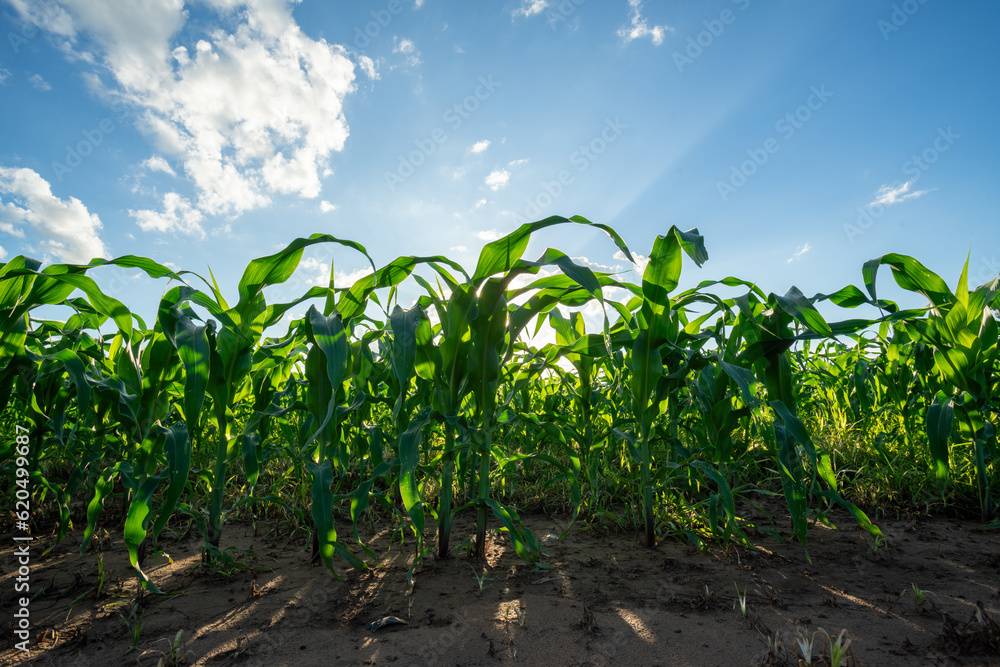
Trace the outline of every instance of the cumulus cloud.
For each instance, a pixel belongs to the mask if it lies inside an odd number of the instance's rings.
[[[588,258],[584,256],[575,256],[571,258],[574,262],[588,267],[595,271],[603,273],[618,273],[623,271],[622,266],[611,266],[592,261]],[[618,250],[618,254],[624,259],[624,253]]]
[[[27,168],[14,168],[0,167],[0,231],[21,238],[25,237],[24,228],[29,226],[37,237],[37,247],[43,252],[64,263],[87,263],[95,257],[110,258],[109,250],[100,237],[102,222],[96,214],[91,214],[80,200],[74,197],[64,201],[53,195],[50,184],[36,172]]]
[[[33,87],[40,91],[45,92],[51,91],[52,89],[51,85],[39,74],[34,74],[29,78],[29,82],[31,83]]]
[[[899,186],[883,185],[878,191],[874,200],[865,206],[872,207],[878,205],[887,206],[899,203],[906,200],[919,197],[931,191],[932,190],[919,190],[910,192],[912,181],[908,181]]]
[[[320,176],[328,167],[329,155],[343,149],[349,130],[343,111],[343,99],[354,90],[354,65],[342,47],[308,37],[293,20],[290,3],[283,0],[205,0],[204,4],[220,16],[216,26],[203,32],[191,50],[176,39],[189,20],[182,0],[151,0],[141,3],[121,3],[110,0],[64,0],[52,9],[48,0],[16,0],[13,5],[22,16],[62,40],[64,48],[82,61],[95,63],[97,84],[104,97],[135,112],[137,125],[172,163],[180,166],[197,191],[196,208],[205,215],[234,215],[267,205],[275,194],[292,194],[315,199],[321,191]]]
[[[513,160],[508,163],[508,166],[515,167],[522,167],[530,162],[530,158],[524,158],[520,159]]]
[[[328,213],[333,211],[337,209],[336,205],[325,200],[320,201],[320,210],[324,213]]]
[[[618,34],[626,45],[636,39],[650,37],[653,44],[659,46],[663,41],[667,31],[674,31],[671,27],[664,25],[654,25],[650,26],[641,14],[642,4],[641,0],[629,0],[629,5],[631,9],[631,21],[630,26],[624,27],[618,30]]]
[[[469,147],[468,151],[475,154],[482,153],[488,149],[491,144],[490,140],[482,140],[475,143]]]
[[[193,207],[189,200],[174,192],[164,194],[162,201],[163,211],[143,210],[129,210],[129,215],[134,218],[141,229],[148,232],[174,232],[203,238],[205,233],[201,223],[204,217],[202,213]]]
[[[166,160],[161,156],[155,155],[142,162],[142,167],[150,171],[158,171],[172,176],[176,176],[176,173]]]
[[[649,262],[649,258],[633,251],[632,253],[634,260],[634,269],[640,276],[644,273],[645,269]],[[623,251],[619,250],[613,256],[614,259],[621,261],[630,261]]]
[[[488,201],[484,198],[479,198],[481,199],[476,200],[474,204],[474,209],[478,209],[486,205]]]
[[[374,80],[378,80],[380,77],[378,70],[378,63],[371,58],[363,55],[358,55],[358,64],[369,79]]]
[[[513,16],[518,17],[516,16],[530,17],[538,14],[545,10],[549,5],[548,0],[524,0],[523,5],[513,11]]]
[[[503,169],[494,169],[485,179],[485,184],[495,191],[497,191],[508,184],[511,173]]]
[[[805,245],[799,246],[794,254],[787,261],[788,264],[799,259],[811,250],[811,243],[806,243]]]
[[[502,236],[494,227],[494,229],[479,231],[476,235],[478,239],[483,241],[490,242],[498,239]]]
[[[420,53],[416,48],[412,40],[404,38],[393,37],[393,53],[402,55],[407,66],[414,67],[418,66],[421,62],[420,57]]]

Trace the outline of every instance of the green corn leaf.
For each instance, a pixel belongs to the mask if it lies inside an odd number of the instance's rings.
[[[157,539],[171,516],[178,501],[187,486],[188,476],[191,466],[191,443],[188,436],[188,431],[183,424],[176,424],[162,431],[165,438],[163,449],[167,462],[167,470],[168,486],[157,510],[157,517],[154,523],[152,532],[153,540]]]
[[[842,498],[837,492],[817,490],[816,494],[820,496],[828,498],[838,503],[850,512],[855,518],[860,527],[865,530],[873,537],[885,537],[882,532],[869,518],[863,511],[853,504]]]
[[[899,286],[904,289],[922,294],[929,300],[934,307],[940,307],[955,302],[956,299],[942,279],[915,259],[911,257],[894,253],[890,253],[879,258],[873,259],[866,262],[863,269],[866,288],[873,301],[877,301],[875,282],[879,266],[888,265],[892,268],[894,278]]]
[[[832,335],[831,328],[813,304],[797,288],[793,287],[783,296],[775,295],[775,299],[782,309],[812,331],[825,336]]]
[[[496,517],[500,519],[519,557],[527,562],[532,563],[537,561],[545,550],[543,545],[537,541],[529,529],[525,527],[520,518],[514,510],[505,506],[490,497],[485,500],[486,505],[491,509]]]
[[[201,413],[210,377],[210,365],[211,353],[208,335],[214,328],[211,324],[197,326],[190,317],[184,316],[177,320],[174,339],[177,351],[185,370],[184,405],[184,417],[188,425],[188,432],[196,432],[199,427]]]
[[[103,501],[113,490],[114,471],[107,473],[97,474],[95,480],[93,496],[87,507],[87,522],[81,542],[79,553],[84,553],[91,541],[96,529],[96,522],[103,505]]]
[[[422,539],[425,523],[422,499],[420,495],[416,477],[417,468],[420,462],[420,449],[423,429],[429,421],[430,415],[429,410],[425,410],[422,415],[414,419],[407,430],[400,437],[399,443],[400,469],[400,479],[399,483],[400,495],[407,513],[414,525],[418,538],[418,543],[422,544]]]
[[[307,461],[307,466],[313,478],[311,489],[311,514],[316,532],[320,558],[329,571],[338,579],[344,579],[335,571],[333,557],[336,552],[337,536],[332,513],[334,498],[331,488],[333,481],[333,475],[329,460],[323,460],[318,464],[312,461]],[[361,564],[360,570],[365,566],[355,555],[349,562],[356,566],[354,561]]]
[[[927,408],[926,417],[926,430],[931,457],[935,465],[935,473],[939,486],[942,490],[947,481],[949,469],[949,454],[948,443],[953,429],[955,404],[954,397],[949,397],[939,391],[932,404]]]
[[[655,312],[670,308],[669,294],[677,287],[682,267],[682,249],[694,260],[698,266],[702,266],[708,257],[703,238],[695,228],[685,233],[672,226],[666,235],[657,237],[651,250],[648,263],[643,273],[642,284],[642,293],[645,301]]]
[[[147,536],[147,520],[151,510],[150,503],[153,494],[164,479],[164,475],[157,476],[146,478],[136,490],[129,507],[124,529],[124,539],[129,556],[129,560],[136,573],[141,585],[158,594],[161,592],[142,570],[138,560],[138,549]]]
[[[727,518],[726,528],[722,536],[723,544],[727,542],[732,532],[734,532],[742,538],[744,538],[742,531],[737,524],[736,515],[735,500],[731,489],[727,481],[717,469],[704,461],[695,460],[691,462],[691,466],[701,471],[714,481],[719,488]]]
[[[390,328],[392,335],[391,360],[393,374],[400,388],[398,399],[394,408],[394,418],[399,414],[405,400],[407,386],[413,374],[416,361],[417,347],[416,333],[423,314],[419,304],[405,311],[397,305],[390,315]]]
[[[478,286],[489,277],[497,273],[509,271],[522,256],[527,249],[531,235],[537,231],[557,224],[570,223],[592,226],[606,232],[625,255],[631,259],[632,255],[624,241],[613,229],[605,225],[594,223],[580,216],[569,218],[558,216],[552,216],[540,221],[523,224],[513,232],[484,246],[481,252],[471,282]]]

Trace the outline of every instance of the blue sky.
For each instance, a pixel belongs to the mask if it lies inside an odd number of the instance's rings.
[[[483,244],[523,222],[552,215],[579,215],[614,226],[639,255],[673,224],[703,232],[711,258],[703,269],[685,266],[684,285],[731,275],[755,281],[766,291],[830,292],[860,280],[863,261],[894,251],[915,256],[954,285],[967,253],[972,283],[979,284],[1000,272],[997,175],[1000,5],[994,2],[947,3],[941,0],[815,2],[567,0],[326,2],[270,0],[151,0],[132,4],[105,0],[0,0],[0,256],[28,255],[53,262],[137,254],[203,274],[208,265],[230,295],[247,261],[318,231],[361,242],[380,265],[400,255],[444,254],[472,268]],[[555,228],[537,236],[528,256],[553,246],[600,267],[629,268],[606,236],[576,228]],[[331,259],[343,283],[357,277],[367,263],[351,251],[331,247],[308,252],[299,273],[270,296],[287,301],[327,275]],[[92,273],[109,292],[149,318],[165,285],[127,271],[101,269]],[[888,274],[879,285],[892,294]]]

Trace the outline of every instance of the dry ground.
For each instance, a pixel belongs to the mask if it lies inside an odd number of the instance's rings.
[[[476,563],[463,556],[444,561],[428,560],[417,573],[412,593],[406,580],[414,539],[401,548],[386,530],[371,539],[382,566],[365,572],[345,572],[346,581],[336,581],[322,567],[310,564],[305,534],[280,534],[274,524],[228,525],[222,544],[254,549],[255,557],[240,555],[252,568],[224,576],[198,567],[200,543],[194,536],[162,543],[174,563],[161,556],[148,559],[146,570],[162,590],[177,593],[174,597],[146,596],[141,605],[145,615],[135,649],[124,619],[137,596],[120,538],[99,543],[107,576],[106,593],[95,597],[98,550],[78,555],[79,531],[42,556],[52,537],[36,541],[32,549],[32,646],[28,655],[14,649],[13,626],[15,560],[11,537],[2,539],[0,595],[6,629],[0,642],[0,664],[73,666],[156,665],[179,630],[184,665],[289,665],[737,665],[790,664],[796,632],[817,637],[815,655],[824,652],[821,629],[834,638],[846,628],[854,658],[862,665],[1000,665],[1000,626],[983,624],[1000,617],[1000,533],[981,531],[974,522],[922,517],[877,520],[891,546],[875,551],[849,517],[839,516],[839,531],[819,526],[809,529],[810,564],[801,545],[759,536],[756,549],[714,547],[709,553],[672,541],[648,551],[631,535],[596,534],[581,523],[561,542],[555,537],[564,525],[557,519],[534,515],[525,522],[548,547],[547,570],[521,563],[502,535],[494,534],[487,563]],[[459,541],[473,531],[469,519],[459,518],[452,537]],[[388,615],[407,621],[372,631],[368,626]],[[747,590],[748,617],[742,617],[734,585]],[[931,592],[920,609],[910,591],[913,584]],[[768,656],[767,640],[777,632],[782,649]],[[975,621],[977,601],[987,613]]]

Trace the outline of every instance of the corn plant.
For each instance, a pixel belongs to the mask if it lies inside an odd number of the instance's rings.
[[[888,480],[936,479],[938,494],[968,495],[984,522],[996,517],[1000,278],[970,289],[966,262],[954,291],[914,258],[890,253],[863,266],[864,285],[808,297],[797,288],[767,295],[752,282],[731,277],[678,291],[684,253],[701,266],[709,258],[701,234],[672,227],[656,239],[639,285],[585,267],[556,248],[524,260],[534,233],[566,224],[603,231],[628,258],[633,255],[615,230],[582,218],[553,217],[524,225],[484,247],[472,272],[444,256],[399,257],[377,268],[362,245],[323,234],[295,240],[278,252],[249,262],[238,282],[233,306],[216,280],[132,256],[80,265],[48,265],[20,256],[0,265],[0,425],[28,439],[24,447],[0,438],[0,471],[25,468],[38,503],[52,508],[58,540],[68,534],[79,499],[85,521],[81,551],[89,547],[108,503],[121,502],[126,552],[143,587],[155,591],[142,566],[171,521],[181,515],[204,535],[203,560],[218,567],[234,565],[222,538],[228,515],[278,507],[311,533],[315,558],[335,574],[338,561],[360,569],[378,558],[360,539],[359,522],[380,514],[401,538],[412,532],[416,546],[410,575],[431,549],[424,545],[427,515],[437,518],[436,555],[445,559],[453,550],[453,516],[475,509],[472,556],[484,557],[490,513],[523,559],[537,562],[545,551],[521,520],[522,498],[555,500],[577,514],[639,527],[648,546],[655,544],[659,524],[693,541],[744,539],[736,498],[778,484],[791,516],[792,534],[805,545],[809,515],[821,521],[835,504],[847,509],[879,546],[885,537],[848,498],[855,483],[829,439],[853,442],[852,455],[874,459]],[[331,243],[362,255],[373,270],[344,289],[330,281],[282,304],[264,298],[268,287],[288,282],[308,247]],[[167,283],[149,324],[99,287],[92,274],[108,266],[136,270]],[[905,310],[875,294],[877,270],[888,264],[898,285],[929,300],[926,307]],[[823,302],[836,309],[876,308],[877,317],[827,321],[816,307]],[[905,460],[922,470],[898,469],[911,446],[927,447],[927,461]],[[525,336],[546,326],[556,341],[536,348]],[[597,330],[589,332],[580,308],[604,313]],[[349,515],[355,544],[348,548],[336,526]],[[672,505],[681,507],[687,524],[663,520]],[[747,291],[729,299],[712,293],[719,286]],[[280,335],[273,333],[291,312],[303,312]],[[412,282],[422,291],[415,302],[401,303]],[[637,496],[635,518],[619,510]],[[287,491],[275,492],[276,469]],[[626,296],[612,301],[608,287]]]

